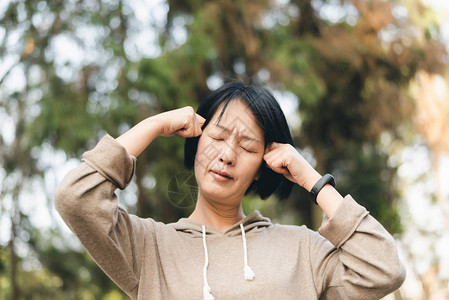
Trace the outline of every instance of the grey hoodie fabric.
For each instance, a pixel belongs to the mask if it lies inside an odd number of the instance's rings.
[[[356,203],[350,196],[346,196],[332,219],[325,218],[318,232],[314,232],[303,226],[290,226],[275,224],[255,211],[224,232],[185,218],[171,224],[164,224],[149,218],[145,219],[129,214],[119,206],[115,190],[119,188],[124,189],[130,182],[134,173],[136,158],[129,155],[124,148],[107,134],[94,149],[85,153],[81,165],[68,173],[55,192],[55,206],[65,222],[78,237],[92,257],[110,278],[133,299],[204,299],[209,297],[202,292],[206,286],[210,287],[210,297],[220,299],[378,299],[398,288],[404,280],[405,272],[392,237],[364,208]],[[245,261],[255,274],[252,280],[244,279]]]

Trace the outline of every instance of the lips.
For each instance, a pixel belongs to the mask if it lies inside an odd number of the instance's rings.
[[[219,170],[212,170],[210,171],[225,178],[233,180],[232,179],[234,178],[227,173],[227,172]]]

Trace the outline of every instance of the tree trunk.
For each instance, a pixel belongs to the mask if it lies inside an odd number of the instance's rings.
[[[19,300],[19,288],[17,280],[17,255],[15,251],[15,241],[17,234],[17,230],[16,226],[18,205],[17,204],[12,208],[11,215],[11,236],[9,244],[10,252],[10,273],[11,295],[11,300]]]

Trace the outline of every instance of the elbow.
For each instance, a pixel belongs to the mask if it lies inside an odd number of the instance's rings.
[[[404,282],[406,277],[406,272],[405,267],[400,260],[399,262],[398,260],[398,264],[394,271],[391,271],[388,277],[391,284],[391,292],[395,291],[395,290],[399,289]]]
[[[396,247],[392,245],[392,252],[390,260],[387,266],[384,268],[386,277],[385,283],[391,286],[391,292],[395,291],[395,290],[399,289],[404,282],[406,277],[406,270],[405,266],[400,257]],[[394,245],[394,241],[391,242]]]
[[[389,294],[392,293],[401,287],[405,280],[406,276],[406,271],[404,266],[397,254],[395,255],[391,255],[387,261],[385,261],[385,264],[379,265],[374,269],[373,268],[370,277],[370,283],[365,286],[368,290],[372,292],[372,297],[367,297],[364,299],[380,299]]]
[[[361,293],[357,294],[357,297],[350,299],[380,299],[393,292],[400,288],[403,283],[405,279],[406,275],[405,269],[401,263],[397,265],[392,265],[388,271],[383,271],[377,275],[377,279],[372,281],[372,283],[366,286],[366,288]]]
[[[66,177],[59,185],[54,192],[53,197],[54,206],[56,210],[68,227],[74,232],[74,226],[82,220],[85,220],[88,215],[89,217],[89,207],[84,207],[85,190],[81,188],[76,182]]]
[[[53,195],[53,200],[56,211],[65,219],[66,218],[64,218],[68,211],[70,211],[69,207],[73,206],[74,201],[68,196],[72,194],[68,185],[63,181],[56,189]]]
[[[77,206],[81,205],[79,200],[81,195],[80,194],[81,190],[76,186],[75,181],[71,179],[70,172],[62,181],[58,186],[54,192],[53,196],[53,200],[56,211],[60,214],[62,218],[66,221],[70,214],[77,211]]]
[[[68,193],[66,193],[66,187],[61,184],[55,189],[53,196],[53,200],[56,211],[60,214],[64,211],[64,208],[67,202],[67,197],[64,196]]]
[[[401,287],[405,280],[406,276],[406,271],[405,266],[400,257],[394,240],[391,236],[388,240],[387,247],[383,248],[379,253],[383,253],[382,258],[378,258],[383,262],[378,265],[379,279],[380,279],[378,283],[382,289],[388,294],[393,292]]]
[[[378,279],[383,278],[376,284],[380,291],[383,291],[383,294],[386,295],[395,291],[400,288],[405,280],[406,276],[406,271],[404,265],[398,260],[396,264],[391,264],[388,270],[384,270],[383,275]]]

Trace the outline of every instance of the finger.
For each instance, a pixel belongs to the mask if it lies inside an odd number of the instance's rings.
[[[194,137],[198,136],[202,134],[202,128],[201,130],[202,125],[205,121],[205,119],[199,115],[198,114],[194,114],[194,115],[189,116],[189,121],[186,121],[184,127],[176,131],[177,134],[187,138],[188,137]]]
[[[200,127],[202,127],[206,120],[205,118],[204,118],[200,115],[196,113],[195,112],[195,116],[197,121],[200,125]]]
[[[194,118],[195,124],[195,131],[194,135],[197,136],[202,134],[202,127],[206,120],[206,119],[199,115],[195,113],[195,120]]]
[[[183,123],[182,127],[175,131],[174,133],[184,137],[189,137],[193,136],[195,124],[190,116],[187,116]]]
[[[269,144],[269,149],[272,150],[276,149],[281,146],[281,144],[276,142],[273,142]]]
[[[273,143],[268,144],[266,148],[265,149],[265,153],[269,153],[274,150],[278,148],[280,148],[278,147],[282,144],[275,142],[271,142]]]
[[[290,175],[289,169],[284,166],[280,165],[266,165],[275,172],[284,175]]]
[[[276,149],[272,149],[264,154],[264,158],[265,160],[269,160],[273,161],[277,159],[278,158],[282,158],[285,154],[278,146]]]
[[[284,151],[273,151],[269,153],[265,155],[264,154],[264,159],[267,163],[268,164],[276,168],[287,168],[288,170],[289,161],[288,157]]]
[[[185,138],[192,137],[192,134],[186,130],[185,129],[181,129],[176,131],[175,130],[175,134],[177,134]]]
[[[289,170],[285,167],[281,167],[279,168],[275,168],[275,170],[274,171],[280,174],[284,175],[288,175],[290,174]]]
[[[290,171],[286,166],[273,164],[267,164],[267,168],[268,167],[275,172],[282,175],[289,180],[293,182],[294,182],[294,180]]]

